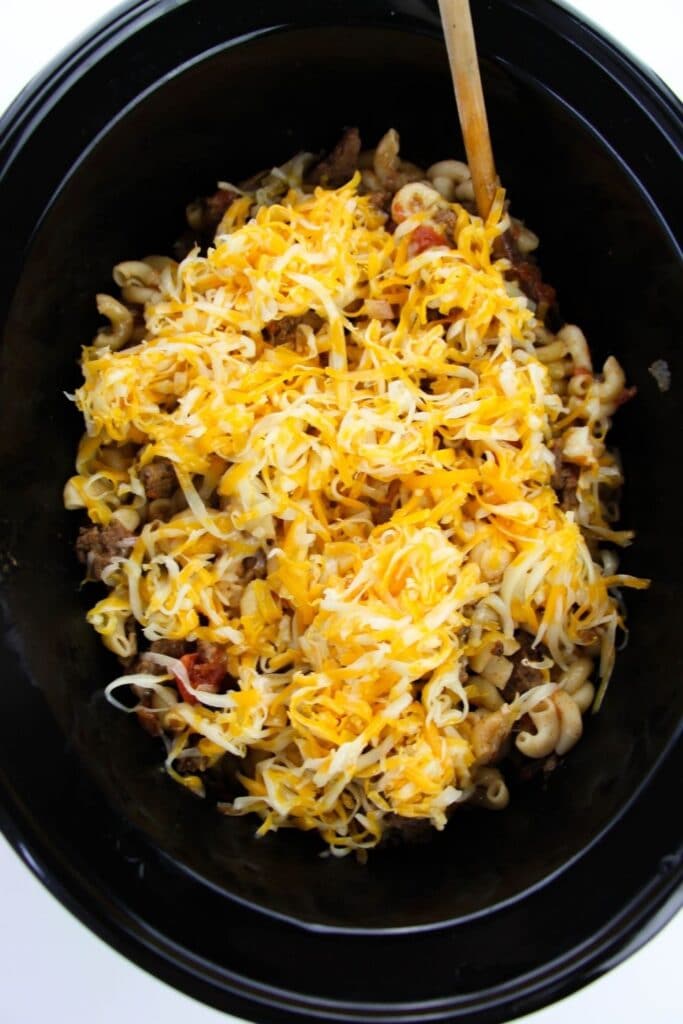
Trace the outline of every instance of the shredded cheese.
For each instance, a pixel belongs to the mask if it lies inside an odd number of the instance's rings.
[[[178,758],[239,756],[244,794],[222,808],[229,814],[257,813],[262,833],[287,825],[318,832],[336,855],[377,845],[394,815],[445,826],[451,808],[474,794],[480,765],[474,733],[483,686],[468,687],[468,673],[497,643],[512,655],[521,629],[548,651],[537,700],[552,694],[554,677],[585,650],[602,655],[603,685],[609,676],[621,611],[609,588],[645,584],[602,569],[596,540],[629,541],[630,535],[613,531],[598,489],[619,486],[619,470],[604,444],[605,418],[595,377],[578,393],[561,392],[548,364],[538,357],[539,329],[531,303],[505,278],[510,264],[494,255],[494,243],[508,224],[501,192],[486,223],[456,203],[412,204],[393,233],[356,176],[341,189],[306,191],[292,171],[287,196],[267,206],[241,194],[231,205],[206,256],[196,249],[178,265],[166,261],[155,297],[144,306],[145,338],[119,351],[100,345],[83,349],[84,382],[74,397],[87,426],[69,489],[71,506],[84,506],[93,522],[105,526],[121,508],[136,511],[143,522],[131,549],[106,570],[109,591],[87,616],[108,647],[122,653],[131,616],[149,641],[167,638],[222,644],[232,682],[225,695],[194,688],[181,662],[155,656],[197,702],[178,701],[168,711],[168,682],[159,715],[175,714],[175,733],[166,762],[174,778],[201,794],[200,775],[177,772]],[[177,504],[163,515],[151,514],[140,472],[158,457],[171,460],[178,481]],[[576,509],[563,509],[551,481],[561,447],[580,473]],[[455,244],[410,248],[415,230],[434,223],[434,209],[449,212]],[[505,730],[535,702],[530,694],[506,707]],[[246,579],[244,563],[260,554],[266,567],[262,578]],[[130,677],[141,691],[161,688],[145,673]],[[275,341],[287,318],[295,318],[287,341]]]

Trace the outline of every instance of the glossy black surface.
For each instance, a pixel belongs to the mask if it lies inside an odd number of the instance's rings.
[[[195,1],[184,5],[137,3],[107,24],[23,98],[1,127],[0,217],[13,246],[0,297],[3,321],[0,462],[3,484],[3,691],[12,728],[0,750],[5,830],[52,888],[106,938],[176,984],[245,1016],[282,1019],[255,1006],[256,999],[321,1015],[324,1000],[347,1000],[341,1019],[407,1019],[478,1011],[492,1019],[544,1000],[598,971],[669,897],[678,873],[679,825],[669,811],[681,761],[671,761],[620,824],[614,824],[673,744],[683,705],[678,637],[682,583],[676,452],[680,451],[680,283],[678,159],[681,114],[674,101],[590,30],[550,3],[501,1],[474,6],[497,163],[517,213],[541,233],[544,276],[558,286],[564,316],[583,325],[596,355],[617,354],[640,393],[621,413],[616,433],[628,476],[623,519],[639,531],[624,568],[656,579],[650,592],[629,597],[631,632],[601,715],[588,723],[585,739],[547,785],[521,789],[504,815],[464,813],[428,846],[375,853],[368,866],[320,859],[313,839],[285,832],[256,841],[251,820],[226,820],[170,783],[159,770],[159,748],[129,720],[105,706],[100,689],[117,669],[82,620],[96,594],[78,589],[79,574],[70,550],[78,519],[60,508],[61,486],[70,471],[81,422],[62,394],[78,382],[78,347],[96,328],[93,294],[107,288],[115,261],[167,249],[178,231],[186,199],[305,148],[328,146],[345,124],[357,123],[370,144],[391,124],[400,129],[405,155],[425,163],[454,153],[455,111],[434,3],[294,3],[233,5]],[[322,929],[403,930],[449,925],[447,930],[409,937],[316,935],[240,906],[229,896]],[[673,389],[662,396],[646,368],[656,358],[668,359]]]

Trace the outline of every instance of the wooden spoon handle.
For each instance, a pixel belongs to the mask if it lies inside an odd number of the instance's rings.
[[[455,91],[460,122],[473,183],[477,210],[484,220],[488,215],[498,186],[482,89],[469,0],[439,0],[441,16]]]

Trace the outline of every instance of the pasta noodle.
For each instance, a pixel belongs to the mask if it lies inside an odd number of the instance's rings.
[[[473,212],[470,170],[457,160],[443,160],[425,171],[399,158],[399,135],[392,131],[365,155],[352,131],[320,165],[306,153],[240,187],[227,185],[187,209],[194,237],[210,224],[215,235],[177,261],[157,256],[118,263],[113,272],[122,299],[98,294],[98,309],[110,322],[82,352],[83,384],[73,397],[87,425],[64,497],[67,508],[86,510],[91,524],[76,545],[89,577],[107,585],[87,619],[128,671],[106,688],[110,698],[130,684],[141,724],[165,742],[168,775],[197,795],[213,792],[227,815],[258,814],[261,834],[286,826],[317,832],[338,857],[376,846],[395,822],[422,821],[442,830],[456,807],[470,799],[496,810],[508,805],[509,792],[498,765],[513,748],[532,760],[564,755],[581,736],[583,715],[608,683],[623,612],[612,588],[648,585],[619,571],[610,545],[628,545],[633,535],[614,526],[621,467],[605,443],[613,412],[631,394],[613,356],[594,374],[585,335],[572,324],[554,334],[543,321],[544,300],[524,293],[522,272],[500,246],[514,238],[518,260],[537,247],[537,236],[509,216],[502,190],[485,222]]]

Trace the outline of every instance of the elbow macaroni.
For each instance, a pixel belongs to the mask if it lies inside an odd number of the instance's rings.
[[[534,727],[534,732],[526,730],[519,732],[515,742],[517,747],[525,756],[536,759],[545,757],[555,751],[560,735],[560,721],[557,706],[550,698],[545,698],[529,711],[529,717]]]
[[[510,797],[508,788],[499,770],[489,767],[481,768],[477,776],[476,785],[480,802],[491,810],[503,810],[509,803]]]
[[[133,313],[122,303],[107,294],[98,294],[96,298],[98,312],[110,321],[110,326],[99,331],[95,338],[93,343],[96,348],[107,347],[113,351],[120,349],[130,340],[133,330]]]
[[[563,757],[580,739],[583,729],[581,711],[574,696],[570,695],[566,690],[557,689],[547,698],[542,701],[529,711],[529,717],[534,727],[534,731],[524,730],[519,733],[516,740],[516,746],[526,756],[532,758],[543,758],[553,753]]]

